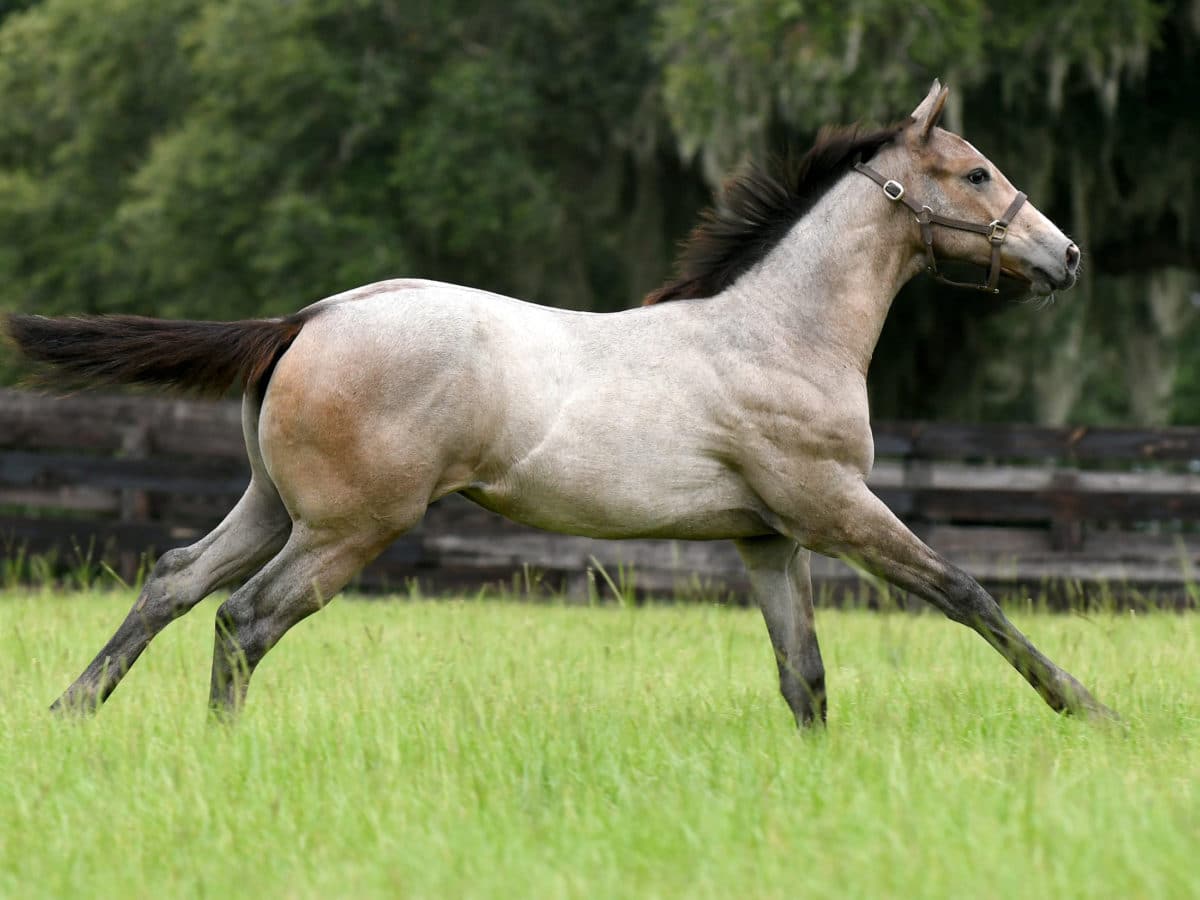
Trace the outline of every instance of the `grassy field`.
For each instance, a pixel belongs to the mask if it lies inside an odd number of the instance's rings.
[[[1043,647],[1124,715],[1126,727],[1096,727],[1056,717],[980,639],[936,617],[825,611],[818,614],[832,694],[829,730],[798,737],[777,691],[766,634],[755,612],[707,607],[578,609],[499,603],[338,603],[297,628],[260,667],[244,720],[234,730],[208,724],[205,713],[214,601],[164,632],[96,720],[55,721],[44,708],[85,664],[124,613],[128,596],[0,595],[0,892],[1,896],[568,897],[1195,897],[1200,889],[1200,617],[1163,614],[1101,617],[1027,615],[1020,622]]]

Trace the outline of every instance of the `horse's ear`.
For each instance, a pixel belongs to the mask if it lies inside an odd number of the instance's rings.
[[[932,130],[937,124],[941,117],[949,93],[949,89],[941,85],[939,80],[935,79],[927,95],[912,113],[917,138],[922,142],[927,141]]]

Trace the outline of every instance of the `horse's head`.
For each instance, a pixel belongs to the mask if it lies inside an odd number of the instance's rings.
[[[913,112],[912,122],[892,149],[880,154],[878,167],[891,174],[885,179],[868,166],[859,169],[879,181],[890,198],[908,206],[921,224],[915,235],[927,264],[936,274],[938,261],[958,261],[984,266],[989,270],[987,281],[968,286],[994,290],[1000,274],[1028,283],[1036,294],[1045,295],[1074,286],[1081,251],[1066,235],[1019,193],[997,166],[961,137],[937,126],[949,92],[936,81],[926,97]]]

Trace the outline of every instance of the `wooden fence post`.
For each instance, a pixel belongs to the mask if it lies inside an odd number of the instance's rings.
[[[1051,524],[1051,547],[1058,552],[1077,553],[1083,549],[1084,533],[1084,526],[1078,507],[1078,469],[1056,469],[1051,478],[1053,517]]]

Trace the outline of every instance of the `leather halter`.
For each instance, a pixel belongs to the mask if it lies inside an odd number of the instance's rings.
[[[913,212],[920,227],[926,258],[926,271],[939,281],[951,286],[999,293],[1000,262],[1001,248],[1007,236],[1008,227],[1026,200],[1026,193],[1019,192],[1002,216],[985,225],[965,221],[934,213],[930,207],[919,204],[907,196],[904,186],[894,179],[888,179],[865,164],[856,162],[854,168],[880,185],[889,200],[901,203]],[[933,248],[933,228],[936,225],[986,236],[992,248],[989,275],[986,283],[952,281],[939,272]]]

